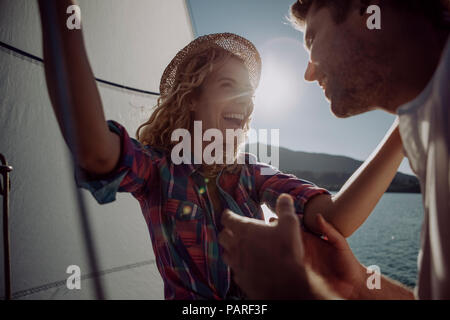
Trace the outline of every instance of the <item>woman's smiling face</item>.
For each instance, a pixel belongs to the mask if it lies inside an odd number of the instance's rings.
[[[201,87],[200,93],[194,100],[195,121],[202,121],[202,125],[203,131],[214,128],[221,131],[224,138],[226,135],[226,129],[244,129],[245,126],[253,110],[253,97],[254,91],[250,83],[248,71],[243,62],[236,58],[231,57],[222,64],[219,64],[205,79]]]

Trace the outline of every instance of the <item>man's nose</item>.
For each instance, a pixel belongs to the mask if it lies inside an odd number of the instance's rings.
[[[311,82],[316,80],[316,73],[315,66],[312,62],[308,62],[308,65],[304,75],[304,79]]]

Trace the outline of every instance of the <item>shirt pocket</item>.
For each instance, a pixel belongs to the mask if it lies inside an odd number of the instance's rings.
[[[173,227],[172,232],[172,239],[175,241],[180,240],[184,247],[188,248],[202,244],[204,224],[205,222],[204,210],[196,204],[191,202],[175,199],[168,199],[165,206],[167,214],[171,221]]]

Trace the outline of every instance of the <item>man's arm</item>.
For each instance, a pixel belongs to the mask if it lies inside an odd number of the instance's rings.
[[[381,276],[380,289],[368,289],[367,286],[363,287],[355,298],[361,300],[413,300],[415,299],[413,291],[402,284],[401,283],[384,276]]]
[[[408,288],[401,283],[384,276],[381,277],[380,289],[369,289],[366,285],[362,285],[359,290],[347,298],[355,300],[414,300],[415,298],[412,290]],[[298,280],[292,283],[303,283],[304,290],[302,295],[296,297],[317,300],[343,299],[339,294],[335,293],[328,283],[326,279],[315,272],[310,267],[305,266],[303,273],[299,272]],[[301,285],[296,287],[301,288]]]

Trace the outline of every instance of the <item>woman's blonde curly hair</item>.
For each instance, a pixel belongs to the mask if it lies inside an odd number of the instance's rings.
[[[194,120],[193,99],[200,93],[201,87],[206,77],[214,70],[218,68],[231,58],[241,59],[228,51],[218,47],[211,47],[191,57],[183,66],[178,76],[177,83],[168,93],[159,97],[149,120],[140,125],[136,132],[136,137],[142,144],[162,149],[170,153],[178,141],[171,141],[172,131],[182,128],[191,131]],[[203,166],[203,172],[211,176],[215,176],[224,166],[229,170],[234,170],[239,166],[235,164],[230,166],[222,165]],[[244,130],[244,134],[249,130],[250,114],[245,119]],[[235,144],[235,159],[240,145]]]

